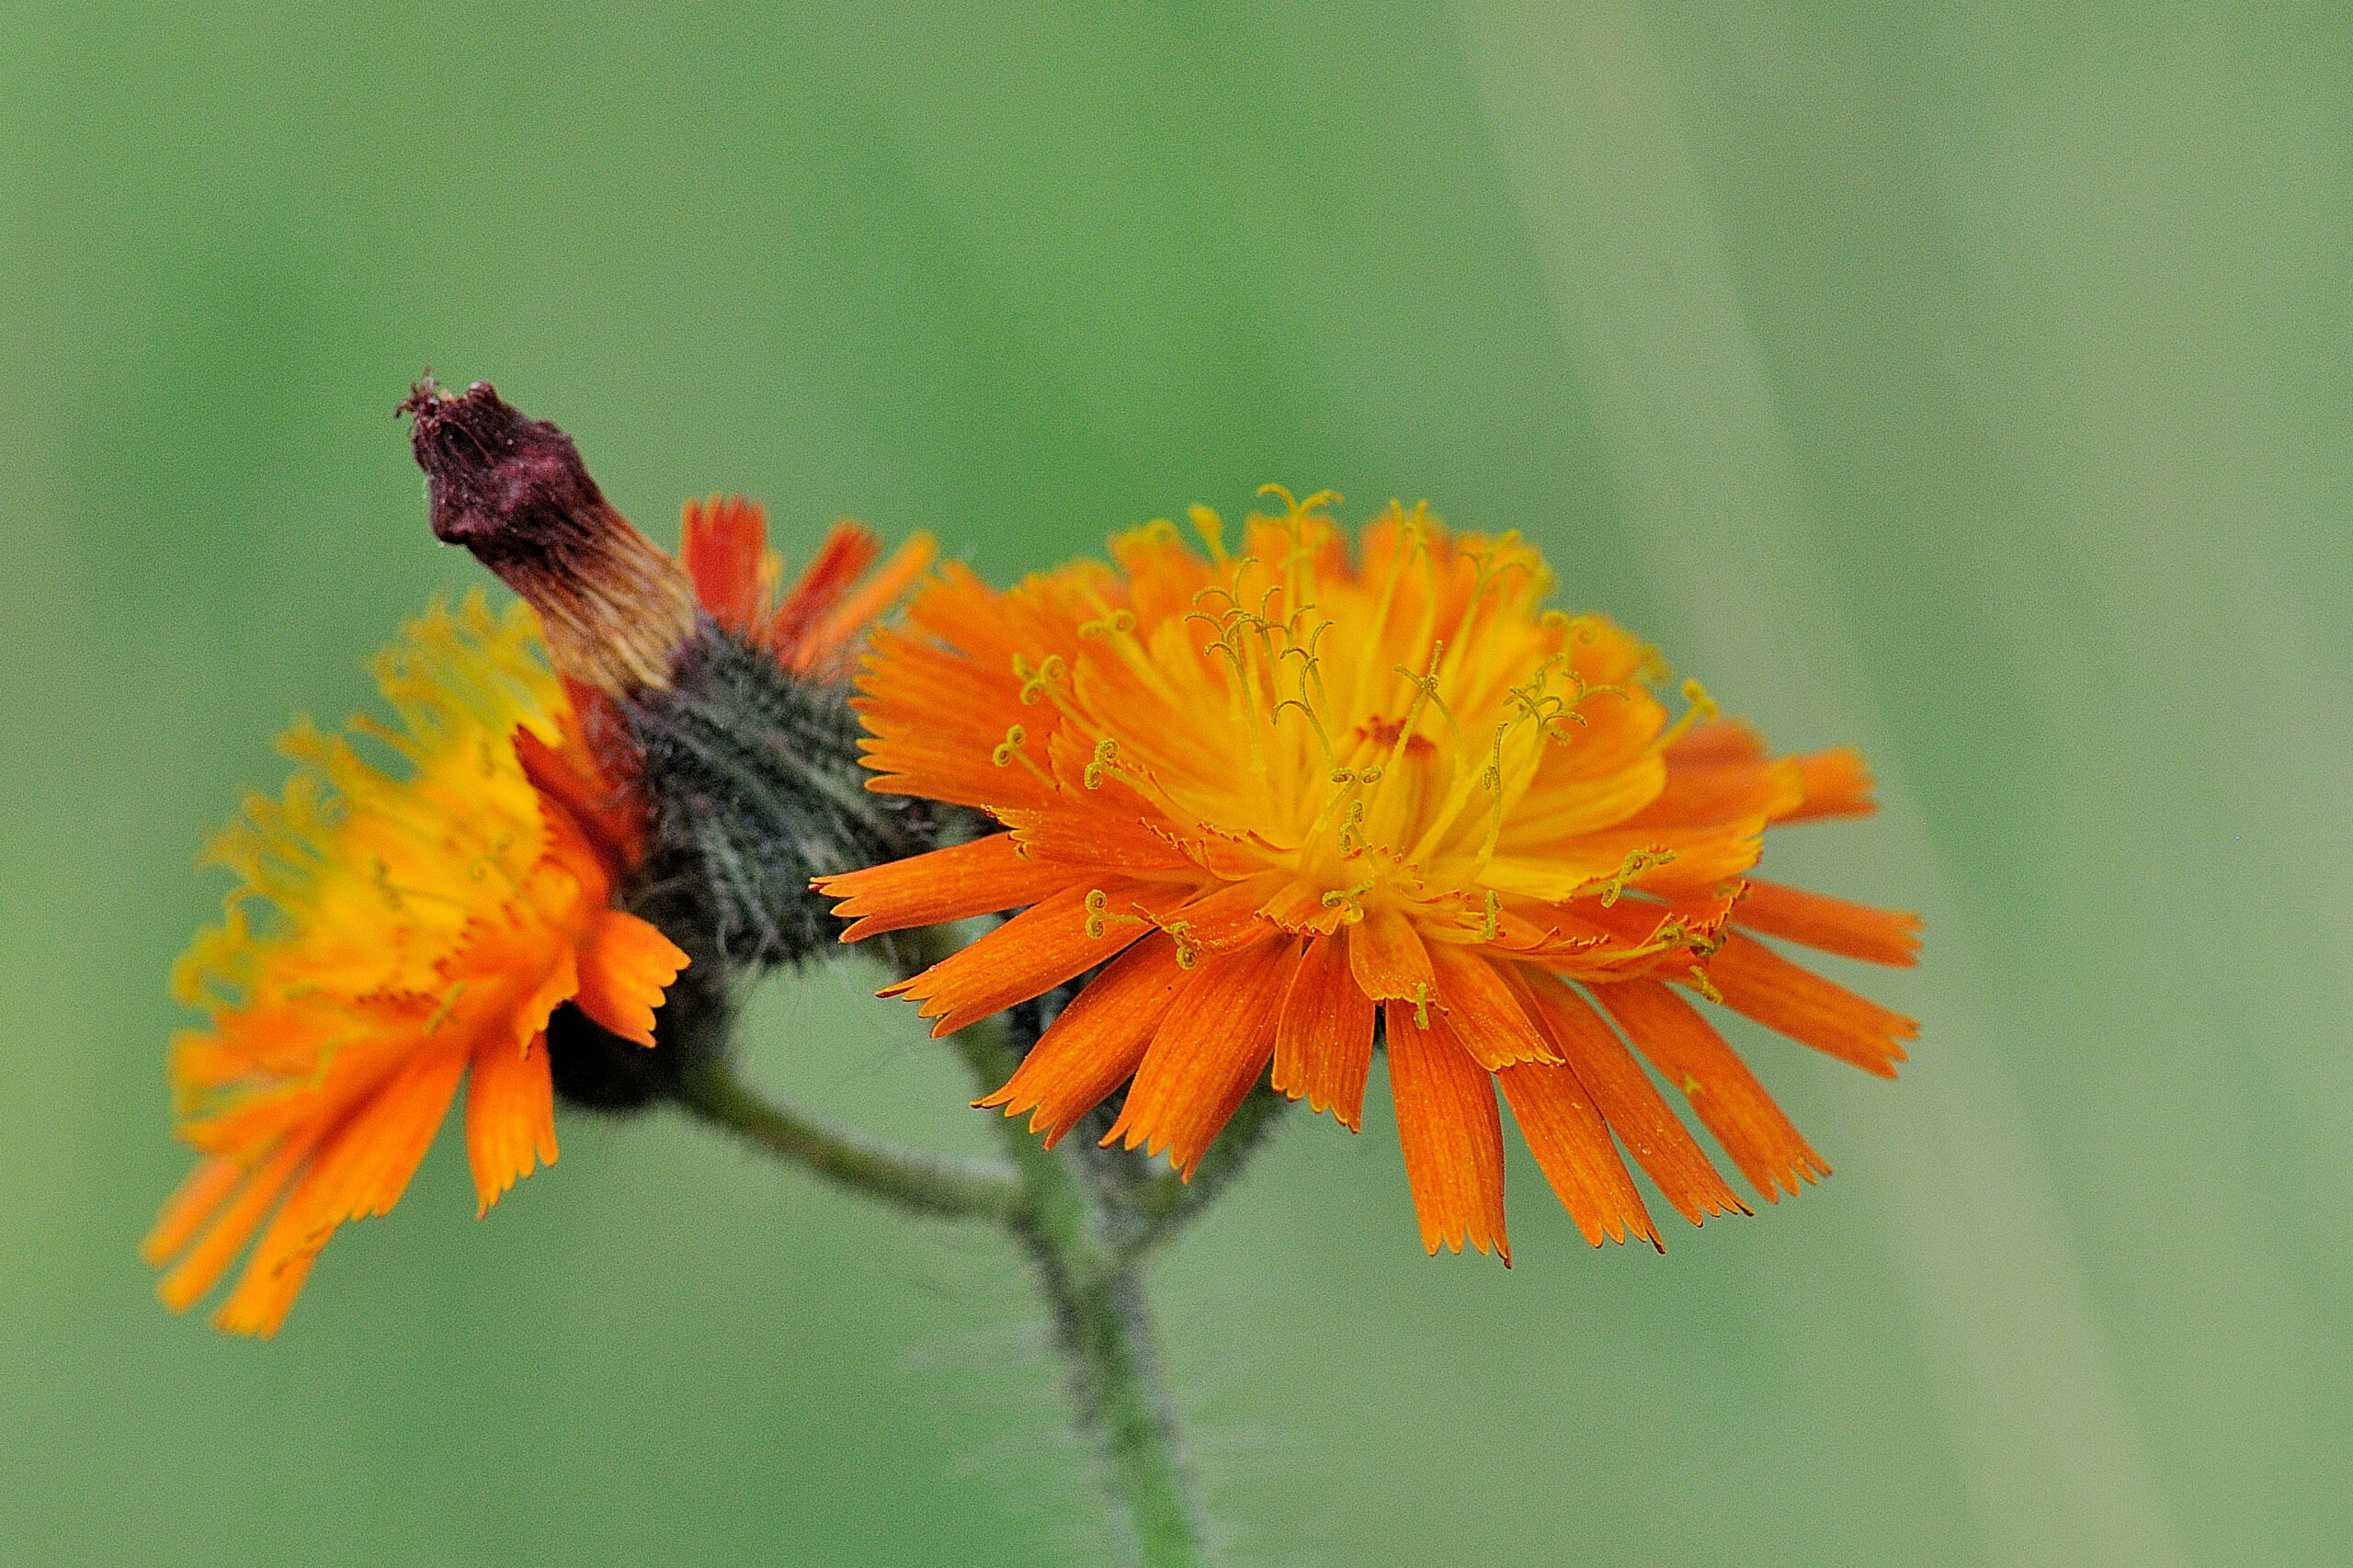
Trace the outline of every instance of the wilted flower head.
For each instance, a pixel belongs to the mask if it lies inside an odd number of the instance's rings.
[[[1605,619],[1543,608],[1553,581],[1539,552],[1514,536],[1453,535],[1422,510],[1391,509],[1351,551],[1317,497],[1279,515],[1249,520],[1243,554],[1228,554],[1213,515],[1196,509],[1207,561],[1164,522],[1112,540],[1115,566],[1082,562],[998,593],[952,566],[912,604],[905,628],[880,633],[861,689],[872,788],[982,808],[1011,831],[821,883],[858,922],[846,939],[1027,905],[1025,912],[895,990],[949,1031],[1102,966],[988,1103],[1057,1138],[1126,1085],[1106,1142],[1167,1154],[1188,1173],[1268,1066],[1274,1088],[1357,1126],[1379,1018],[1424,1244],[1506,1251],[1498,1086],[1554,1189],[1589,1239],[1658,1236],[1611,1139],[1613,1132],[1688,1218],[1744,1207],[1635,1059],[1646,1056],[1768,1201],[1828,1170],[1690,998],[1722,1005],[1873,1073],[1891,1076],[1915,1026],[1784,958],[1759,935],[1885,963],[1911,962],[1917,921],[1749,879],[1769,825],[1871,810],[1865,767],[1851,750],[1779,759],[1689,683],[1678,718],[1652,693],[1664,672],[1654,651]]]

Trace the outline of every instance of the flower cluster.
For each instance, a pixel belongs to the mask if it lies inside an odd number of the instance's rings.
[[[1376,1051],[1382,1051],[1424,1246],[1508,1254],[1501,1108],[1507,1106],[1549,1183],[1589,1241],[1660,1240],[1626,1157],[1690,1221],[1746,1206],[1668,1101],[1673,1091],[1766,1201],[1828,1170],[1709,1019],[1721,1006],[1877,1074],[1892,1076],[1915,1026],[1786,955],[1788,945],[1890,965],[1913,962],[1918,921],[1754,877],[1770,828],[1872,810],[1868,772],[1851,749],[1779,757],[1688,681],[1675,713],[1657,653],[1600,616],[1548,609],[1550,569],[1517,535],[1461,534],[1394,504],[1351,544],[1319,495],[1249,519],[1236,551],[1206,509],[1194,510],[1205,556],[1164,521],[1113,540],[1111,564],[1083,561],[994,590],[917,535],[888,560],[865,528],[839,524],[790,585],[757,506],[734,496],[688,504],[676,558],[645,540],[605,499],[561,429],[516,412],[483,382],[455,396],[426,380],[405,403],[438,538],[465,545],[524,599],[498,614],[478,595],[413,621],[374,668],[397,722],[356,718],[335,736],[299,723],[282,742],[298,768],[279,799],[254,798],[210,851],[238,885],[174,971],[175,994],[206,1015],[170,1051],[177,1132],[200,1156],[146,1242],[167,1303],[187,1308],[245,1262],[215,1320],[235,1332],[274,1334],[336,1228],[395,1205],[460,1093],[480,1211],[557,1153],[554,1104],[725,1106],[725,1036],[752,978],[845,941],[1007,914],[977,939],[892,986],[947,1034],[1034,1000],[1017,1068],[991,1070],[976,1104],[1023,1117],[1050,1147],[1086,1119],[1124,1181],[1162,1153],[1186,1179],[1260,1085],[1358,1129]],[[760,1124],[813,1167],[938,1208],[1025,1213],[1011,1175],[949,1171],[771,1113]]]

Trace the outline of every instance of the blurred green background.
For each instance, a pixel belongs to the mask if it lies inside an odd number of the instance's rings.
[[[796,559],[835,515],[923,528],[1000,579],[1199,499],[1238,512],[1262,480],[1340,489],[1357,518],[1394,494],[1544,543],[1574,604],[1612,611],[1791,747],[1859,740],[1881,768],[1883,816],[1778,836],[1768,865],[1809,885],[1927,912],[1927,964],[1867,986],[1926,1022],[1914,1067],[1891,1087],[1749,1030],[1737,1042],[1839,1172],[1796,1200],[1643,1251],[1590,1252],[1514,1150],[1515,1267],[1421,1255],[1382,1094],[1360,1139],[1303,1115],[1155,1276],[1172,1378],[1233,1562],[2145,1564],[2340,1562],[2353,1533],[2353,15],[2340,6],[1865,6],[1779,2],[1738,7],[1592,4],[1246,7],[6,6],[0,59],[0,1561],[11,1563],[1086,1563],[1103,1528],[1026,1277],[1000,1240],[872,1211],[671,1119],[564,1121],[563,1161],[476,1223],[459,1148],[446,1137],[395,1214],[344,1232],[277,1343],[234,1342],[158,1307],[133,1248],[185,1159],[165,1136],[165,966],[224,889],[190,857],[243,791],[283,777],[268,741],[296,710],[335,719],[368,699],[361,662],[431,597],[487,580],[431,540],[394,402],[426,365],[565,425],[618,504],[669,541],[679,499],[723,487],[762,495]],[[847,1117],[949,1147],[987,1146],[946,1061],[841,969],[762,997],[754,1050],[762,1079]]]

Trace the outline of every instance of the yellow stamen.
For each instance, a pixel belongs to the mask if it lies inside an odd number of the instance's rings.
[[[460,981],[452,985],[445,994],[440,1004],[423,1027],[423,1032],[428,1036],[434,1034],[446,1022],[467,990],[467,982]]]
[[[1214,510],[1204,505],[1195,504],[1188,508],[1188,517],[1201,539],[1214,563],[1221,565],[1227,563],[1228,556],[1222,539],[1222,520]]]
[[[1084,903],[1087,916],[1084,927],[1086,936],[1091,939],[1102,939],[1108,923],[1146,923],[1141,915],[1108,913],[1108,895],[1103,889],[1090,890]]]
[[[1001,768],[1018,761],[1036,778],[1050,789],[1058,789],[1053,780],[1025,750],[1027,733],[1023,726],[1017,723],[1008,726],[1004,741],[991,753],[993,765]]]
[[[1115,634],[1125,635],[1132,632],[1135,622],[1133,612],[1119,608],[1097,619],[1082,621],[1077,628],[1078,635],[1083,639],[1092,640]]]
[[[1600,892],[1600,902],[1604,907],[1613,906],[1629,883],[1643,872],[1666,865],[1676,859],[1676,852],[1663,846],[1629,851],[1618,871],[1604,881]]]
[[[1091,790],[1100,789],[1105,767],[1116,760],[1118,753],[1117,741],[1107,737],[1097,742],[1092,759],[1085,770],[1084,778],[1085,787]]]
[[[1378,878],[1370,878],[1348,889],[1329,891],[1323,894],[1321,901],[1324,907],[1341,907],[1344,911],[1344,921],[1348,924],[1357,923],[1364,917],[1364,911],[1359,900],[1375,887]]]
[[[1721,707],[1710,696],[1698,679],[1687,679],[1682,686],[1682,694],[1689,706],[1657,744],[1658,749],[1664,749],[1671,745],[1698,722],[1714,719],[1721,714]]]

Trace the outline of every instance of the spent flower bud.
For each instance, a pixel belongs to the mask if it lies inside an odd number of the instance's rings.
[[[831,951],[844,927],[811,880],[904,858],[938,846],[943,829],[967,831],[956,813],[927,801],[869,790],[847,678],[854,649],[931,558],[931,541],[919,535],[862,588],[858,580],[878,547],[855,525],[838,526],[801,582],[772,606],[763,578],[772,574],[760,508],[740,501],[688,509],[683,565],[641,534],[607,501],[563,430],[514,410],[484,381],[453,396],[426,376],[400,407],[414,417],[413,448],[427,476],[432,528],[442,541],[463,544],[538,611],[551,662],[574,683],[585,740],[605,778],[622,784],[632,824],[620,891],[622,906],[652,923],[692,959],[656,1022],[661,1050],[646,1052],[575,1008],[560,1008],[546,1026],[555,1087],[569,1100],[608,1109],[631,1108],[675,1094],[701,1061],[722,1051],[747,984],[762,971]]]
[[[427,474],[431,525],[439,540],[463,545],[539,612],[551,660],[561,672],[618,696],[667,685],[672,654],[696,626],[695,595],[682,569],[608,504],[583,463],[572,438],[553,424],[531,419],[504,402],[485,381],[454,396],[426,374],[397,411],[413,416],[412,443],[416,460]]]

